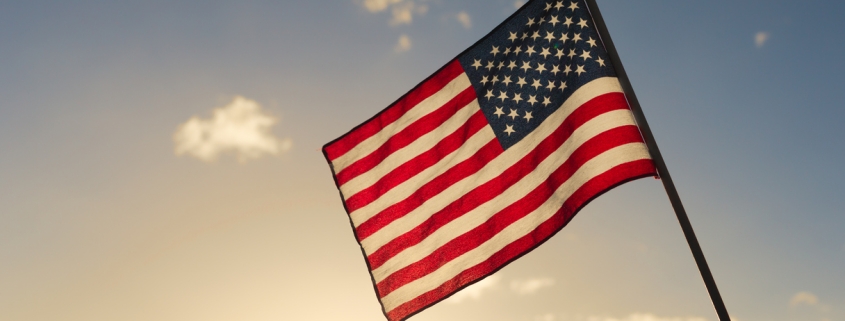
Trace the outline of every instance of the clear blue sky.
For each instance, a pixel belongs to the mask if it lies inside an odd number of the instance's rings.
[[[491,30],[517,8],[511,0],[175,1],[0,1],[0,320],[160,320],[165,321],[382,320],[364,263],[319,147],[375,114]],[[681,194],[729,310],[739,321],[845,321],[845,154],[845,77],[845,1],[713,0],[700,2],[599,0],[605,19]],[[562,232],[540,248],[511,265],[464,300],[440,304],[411,320],[570,321],[717,321],[659,180],[645,179],[622,186],[594,201]],[[179,151],[174,137],[191,118],[204,124],[237,97],[245,97],[277,122],[265,133],[274,145],[250,156],[226,148],[214,159]]]

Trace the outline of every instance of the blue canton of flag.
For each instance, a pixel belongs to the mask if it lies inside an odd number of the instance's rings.
[[[616,76],[585,6],[582,2],[554,1],[529,6],[477,43],[458,58],[476,91],[482,109],[500,142],[506,149],[520,141],[563,104],[570,95],[583,85],[601,77]]]

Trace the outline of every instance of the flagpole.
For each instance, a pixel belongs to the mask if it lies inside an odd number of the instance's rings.
[[[620,59],[595,0],[586,0],[587,5],[606,50],[615,68],[616,73],[650,153],[690,248],[720,321],[727,321],[731,320],[708,265],[677,191],[642,110],[629,79]]]

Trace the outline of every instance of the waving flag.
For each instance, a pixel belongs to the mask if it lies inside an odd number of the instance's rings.
[[[534,1],[528,3],[501,25],[376,116],[326,146],[322,149],[331,167],[355,233],[369,267],[377,296],[389,321],[402,320],[501,269],[505,265],[532,250],[563,228],[586,203],[614,186],[638,178],[657,174],[584,0],[572,1]]]

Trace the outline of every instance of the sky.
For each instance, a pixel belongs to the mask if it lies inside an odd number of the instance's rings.
[[[0,1],[0,321],[67,320],[254,321],[277,320],[384,320],[367,269],[320,148],[381,110],[491,30],[521,5],[509,0],[163,1]],[[678,189],[731,315],[739,321],[845,321],[845,169],[845,125],[845,77],[845,2],[760,0],[652,1],[599,0],[599,5]],[[410,320],[570,321],[718,321],[660,181],[649,178],[626,184],[591,202],[566,228],[544,245],[485,280],[417,315]]]

